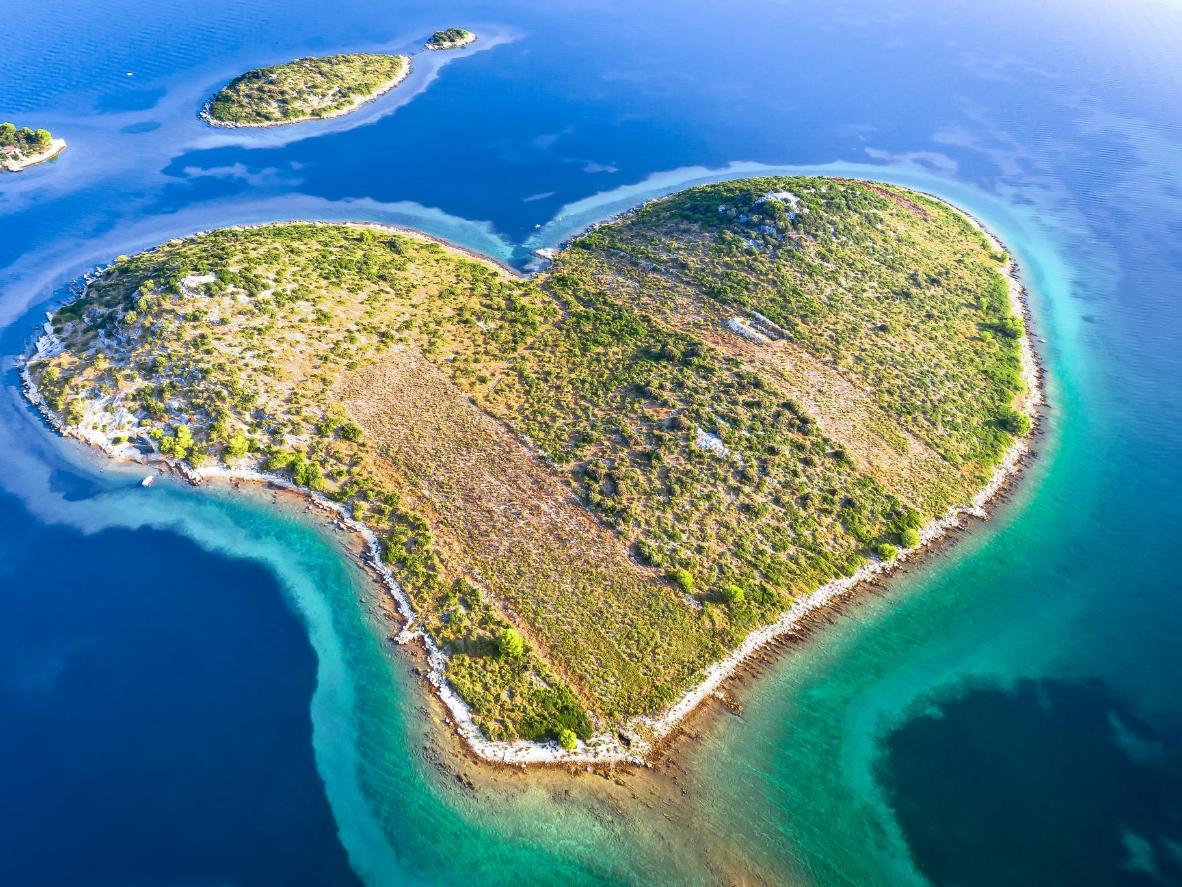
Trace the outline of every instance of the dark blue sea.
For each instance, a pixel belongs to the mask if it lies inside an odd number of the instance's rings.
[[[750,883],[841,885],[1182,885],[1182,110],[1182,7],[1172,2],[870,2],[555,0],[549,3],[206,0],[200,4],[113,0],[5,0],[0,9],[0,119],[51,130],[70,144],[59,159],[0,181],[0,885],[711,884],[740,873]],[[744,716],[713,719],[679,754],[677,810],[643,795],[625,806],[602,803],[587,786],[521,778],[470,793],[433,764],[429,707],[344,540],[265,494],[155,484],[52,435],[20,396],[15,359],[46,312],[93,265],[212,226],[296,218],[368,220],[414,227],[516,265],[589,223],[656,195],[717,178],[781,172],[851,175],[900,183],[949,198],[986,221],[1009,245],[1028,285],[1051,406],[1037,461],[1014,497],[968,538],[906,574],[740,688]],[[343,119],[257,132],[209,129],[196,116],[204,97],[240,71],[309,54],[359,50],[414,51],[435,28],[464,24],[482,36],[468,51],[415,56],[414,73],[399,89]]]

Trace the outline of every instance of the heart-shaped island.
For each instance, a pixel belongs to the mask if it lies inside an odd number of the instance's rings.
[[[310,492],[371,541],[375,569],[388,578],[431,658],[430,676],[475,749],[507,760],[636,756],[706,694],[745,654],[792,624],[802,611],[925,544],[966,507],[977,507],[1014,468],[1038,392],[1009,256],[977,224],[945,202],[894,186],[851,180],[796,177],[748,179],[696,187],[647,204],[573,239],[544,271],[528,277],[416,234],[364,225],[289,223],[208,232],[118,260],[93,276],[80,297],[56,311],[25,370],[30,394],[58,427],[122,458],[167,460],[193,477],[269,477]]]

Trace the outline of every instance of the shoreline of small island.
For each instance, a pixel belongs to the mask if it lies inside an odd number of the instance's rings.
[[[987,484],[966,504],[953,507],[918,530],[919,544],[901,550],[893,560],[869,562],[851,576],[837,579],[794,601],[778,620],[750,632],[739,647],[706,669],[706,676],[660,716],[637,716],[633,722],[647,738],[622,743],[617,735],[598,734],[573,751],[563,750],[555,741],[489,740],[482,735],[466,702],[449,686],[443,675],[444,655],[421,629],[413,630],[416,614],[381,555],[381,542],[367,526],[351,519],[344,507],[279,475],[256,470],[222,467],[194,469],[159,455],[133,458],[106,443],[72,428],[49,409],[28,372],[28,363],[56,347],[48,324],[49,336],[38,340],[35,353],[21,367],[26,395],[58,433],[79,439],[118,460],[159,466],[176,472],[194,484],[209,480],[248,481],[301,496],[330,518],[331,523],[361,539],[368,554],[365,560],[397,605],[405,625],[398,642],[421,641],[430,667],[424,677],[449,713],[452,728],[478,761],[509,765],[646,764],[680,732],[689,716],[708,698],[719,695],[719,689],[739,676],[754,654],[777,641],[801,633],[818,614],[848,600],[932,549],[953,540],[950,534],[964,527],[964,520],[987,519],[986,507],[1015,486],[1032,454],[1029,434],[1017,438],[994,468]],[[1027,389],[1019,408],[1038,425],[1042,394],[1041,371],[1027,325],[1021,341],[1022,371]],[[1005,273],[1011,307],[1029,325],[1030,313],[1013,258],[1007,253]],[[409,229],[357,223],[353,227],[390,230],[431,241],[504,270],[511,270],[490,258]],[[984,233],[994,247],[1005,254],[1001,241],[979,221],[942,198],[935,197]],[[605,219],[587,227],[590,231],[611,221]],[[240,228],[270,227],[289,223],[271,223]]]
[[[309,56],[274,65],[252,69],[237,76],[208,97],[198,113],[198,117],[210,126],[232,129],[257,129],[293,125],[302,123],[333,119],[353,113],[365,104],[376,100],[400,85],[412,72],[412,54],[400,54],[356,52],[325,56]],[[351,104],[323,113],[307,113],[302,116],[285,119],[234,120],[219,116],[217,106],[221,100],[230,103],[235,98],[232,92],[245,84],[261,80],[263,75],[281,75],[298,68],[318,64],[345,66],[357,60],[392,59],[401,61],[401,68],[394,76],[374,86],[363,94],[354,96]],[[478,39],[478,35],[464,28],[450,28],[434,33],[423,48],[432,51],[447,51],[469,46]],[[261,117],[275,110],[267,107],[246,108],[240,112]],[[339,83],[331,89],[340,90]]]
[[[353,113],[366,104],[375,101],[393,90],[406,80],[412,72],[411,55],[391,55],[390,58],[402,60],[402,65],[396,75],[378,85],[374,91],[354,97],[350,105],[322,114],[310,114],[292,119],[249,121],[224,120],[214,116],[213,107],[221,95],[244,78],[269,70],[282,68],[318,58],[307,57],[278,65],[255,69],[243,73],[215,92],[206,100],[198,114],[199,119],[213,127],[231,129],[261,129],[294,125],[334,119]]]
[[[59,137],[53,137],[47,129],[33,130],[26,127],[19,129],[13,124],[8,122],[0,124],[0,171],[16,173],[53,159],[62,153],[67,147],[65,140]],[[33,148],[42,144],[46,145],[43,150],[28,153]]]
[[[435,32],[430,40],[424,45],[425,49],[433,51],[443,51],[457,49],[470,45],[478,39],[478,35],[466,29],[456,27]]]

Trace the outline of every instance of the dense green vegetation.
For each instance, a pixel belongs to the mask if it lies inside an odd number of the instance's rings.
[[[545,275],[526,281],[418,238],[368,228],[305,224],[219,231],[120,260],[53,318],[66,351],[30,368],[50,407],[94,440],[140,440],[195,466],[220,460],[261,465],[337,500],[381,536],[387,559],[431,636],[449,655],[446,675],[490,737],[551,737],[568,746],[594,729],[666,708],[749,631],[776,618],[792,599],[873,559],[892,560],[927,520],[969,497],[1029,419],[1021,409],[1020,322],[1012,313],[1000,269],[1004,260],[966,219],[937,201],[900,189],[836,179],[751,179],[696,188],[653,203],[575,240]]]
[[[34,130],[26,127],[18,128],[11,122],[0,123],[0,160],[11,159],[18,161],[26,159],[31,156],[43,153],[49,149],[52,139],[51,133],[47,130],[41,129]]]
[[[435,32],[426,44],[428,49],[448,49],[462,46],[472,42],[477,38],[475,34],[463,28],[454,27]]]
[[[210,99],[206,111],[211,122],[241,125],[259,125],[294,122],[337,115],[382,92],[406,76],[411,65],[408,56],[367,53],[354,53],[320,57],[310,57],[250,71],[234,79]]]

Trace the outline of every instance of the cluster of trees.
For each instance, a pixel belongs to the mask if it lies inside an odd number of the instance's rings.
[[[455,27],[435,32],[432,36],[429,42],[429,46],[447,46],[453,44],[469,41],[472,37],[472,33],[466,29]]]
[[[49,147],[52,140],[51,133],[45,129],[39,129],[35,130],[25,127],[19,129],[11,122],[0,123],[0,149],[11,147],[15,147],[19,154],[36,154],[44,151]]]
[[[166,434],[161,428],[154,429],[151,435],[156,441],[160,452],[180,460],[191,459],[196,455],[197,449],[191,429],[187,425],[182,424],[175,426],[172,435]]]

